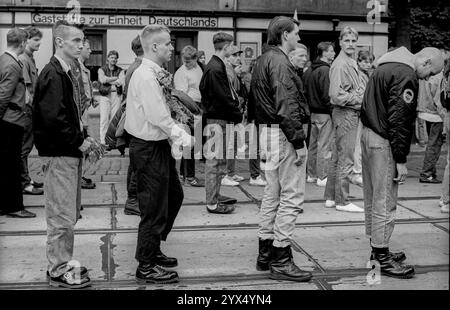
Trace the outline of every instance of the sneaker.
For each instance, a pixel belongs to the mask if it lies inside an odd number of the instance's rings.
[[[326,208],[332,208],[336,207],[336,205],[335,201],[330,200],[326,200],[325,205]]]
[[[43,195],[44,193],[43,189],[41,188],[37,188],[30,184],[31,185],[26,186],[23,190],[23,194],[28,195]]]
[[[363,182],[362,175],[358,174],[356,175],[355,175],[351,178],[351,182],[355,185],[359,186],[363,186]]]
[[[189,176],[186,180],[185,184],[187,184],[193,187],[205,187],[205,186],[204,182],[195,177],[189,178]]]
[[[449,213],[449,204],[445,204],[441,206],[441,213]]]
[[[442,182],[442,181],[433,176],[429,176],[431,177],[420,177],[419,181],[420,183],[437,184],[441,184]]]
[[[326,187],[327,182],[327,178],[326,178],[322,180],[318,178],[317,181],[317,186],[322,187]]]
[[[35,218],[36,216],[36,214],[27,210],[23,209],[23,210],[12,213],[8,213],[4,214],[2,212],[2,215],[6,215],[6,217],[15,218]]]
[[[234,181],[231,177],[227,176],[226,176],[222,179],[221,184],[221,185],[226,186],[238,186],[239,184],[239,182]]]
[[[267,182],[260,176],[259,176],[255,178],[250,178],[250,180],[249,184],[253,186],[266,186],[267,184]]]
[[[309,183],[315,183],[317,182],[317,178],[312,177],[308,176],[307,175],[307,179],[306,182]]]
[[[81,188],[84,189],[94,189],[96,188],[96,184],[92,182],[92,180],[84,178],[85,177],[82,177],[81,184]]]
[[[336,210],[339,211],[350,212],[359,213],[363,213],[364,211],[364,209],[352,203],[350,203],[346,205],[336,205]]]
[[[236,174],[232,177],[231,178],[232,180],[236,182],[240,182],[244,180],[245,178]]]
[[[73,270],[70,270],[58,277],[50,277],[49,281],[49,285],[55,287],[60,287],[72,289],[78,289],[86,287],[91,285],[91,281],[89,277],[88,276],[82,277],[76,275]]]
[[[230,205],[218,204],[217,205],[215,209],[210,209],[207,205],[207,210],[209,213],[218,214],[228,214],[232,213],[235,209],[235,207],[234,205]]]

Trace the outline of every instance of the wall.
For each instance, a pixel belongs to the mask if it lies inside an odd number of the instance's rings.
[[[125,69],[132,63],[133,63],[136,56],[131,49],[131,42],[139,33],[139,29],[108,29],[106,34],[107,44],[107,51],[114,50],[118,51],[119,55],[118,65]]]

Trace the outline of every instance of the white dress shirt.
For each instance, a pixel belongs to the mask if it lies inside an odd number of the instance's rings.
[[[191,136],[179,126],[175,122],[172,118],[164,96],[162,87],[157,80],[156,73],[162,70],[160,66],[147,58],[143,58],[142,63],[133,74],[129,84],[127,96],[126,115],[124,128],[128,133],[137,138],[147,141],[157,141],[169,139],[174,143],[180,145],[187,146],[191,144]]]
[[[188,95],[192,99],[196,102],[201,102],[201,94],[199,88],[203,73],[201,69],[198,65],[195,68],[189,69],[184,65],[182,65],[175,74],[174,79],[174,85],[175,89],[182,91]]]

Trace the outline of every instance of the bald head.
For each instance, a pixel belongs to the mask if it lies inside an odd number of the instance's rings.
[[[415,63],[416,70],[417,74],[420,79],[427,79],[431,76],[435,75],[439,73],[443,70],[444,66],[444,58],[441,51],[439,49],[432,47],[426,47],[416,54]]]
[[[147,25],[142,31],[140,35],[140,39],[144,53],[145,57],[148,58],[161,65],[170,61],[173,48],[171,43],[170,30],[166,26],[160,25]]]

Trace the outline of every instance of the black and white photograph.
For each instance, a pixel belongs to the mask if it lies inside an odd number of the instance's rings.
[[[167,307],[190,305],[202,308],[242,305],[281,306],[281,290],[295,298],[296,291],[449,291],[450,1],[439,0],[0,0],[0,290],[81,292],[86,291],[148,291],[151,300],[162,299]]]

